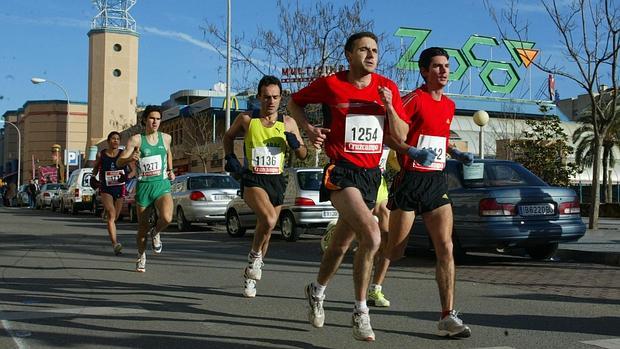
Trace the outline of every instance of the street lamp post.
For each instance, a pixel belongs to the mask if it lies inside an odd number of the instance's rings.
[[[69,162],[68,158],[69,154],[69,130],[70,108],[70,101],[69,96],[65,88],[58,83],[52,80],[34,77],[30,79],[33,84],[51,83],[56,86],[62,90],[65,95],[67,102],[66,128],[66,132],[65,161],[66,170],[65,177],[65,182],[67,182],[69,177]]]
[[[5,121],[5,124],[8,124],[12,126],[16,129],[18,136],[18,154],[17,175],[17,187],[19,188],[21,181],[20,183],[21,178],[21,133],[17,125],[7,121]]]
[[[483,110],[478,110],[480,111],[475,112],[473,116],[473,121],[480,127],[479,136],[479,155],[480,159],[484,159],[484,140],[483,127],[487,124],[489,120],[489,116],[487,112]]]

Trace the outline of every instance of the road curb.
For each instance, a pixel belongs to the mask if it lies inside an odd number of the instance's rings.
[[[620,266],[620,252],[602,252],[588,251],[565,249],[558,249],[553,257],[565,261],[572,260],[572,261],[592,263],[608,265],[615,266]]]

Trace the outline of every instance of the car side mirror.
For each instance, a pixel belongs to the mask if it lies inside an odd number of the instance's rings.
[[[240,189],[238,190],[237,191],[237,196],[240,196],[241,198],[242,194]]]

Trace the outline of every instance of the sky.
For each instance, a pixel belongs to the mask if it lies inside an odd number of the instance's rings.
[[[27,100],[65,99],[62,91],[51,84],[34,85],[29,81],[33,76],[53,80],[65,87],[72,101],[87,102],[88,86],[88,33],[92,19],[98,12],[92,1],[85,0],[0,0],[0,43],[0,116],[6,111],[20,108]],[[139,35],[138,104],[161,104],[173,93],[183,89],[211,89],[218,81],[225,81],[225,61],[205,39],[202,28],[208,23],[224,26],[226,19],[227,2],[223,0],[138,0],[131,13],[136,22]],[[399,26],[433,30],[424,45],[460,48],[472,34],[500,37],[499,31],[481,0],[447,0],[440,3],[432,1],[394,0],[367,0],[363,14],[365,18],[374,20],[374,29],[394,45],[409,45],[394,35]],[[548,18],[539,2],[535,0],[526,0],[519,3],[521,17],[531,23],[529,41],[535,42],[541,57],[571,68],[563,59],[559,37],[552,29]],[[251,38],[259,27],[277,29],[276,0],[232,0],[232,25],[234,34]],[[548,75],[532,68],[528,72],[521,66],[517,71],[522,80],[514,98],[528,97],[531,90],[533,99],[540,99]],[[578,86],[563,78],[556,78],[556,88],[563,99],[583,93]],[[487,48],[475,50],[476,54],[497,60],[511,61],[510,57],[503,45],[491,50]],[[471,85],[474,95],[481,91],[481,84],[474,74]],[[491,1],[499,9],[506,6],[503,0]],[[334,0],[334,5],[349,4],[352,1]],[[308,6],[314,1],[298,0],[302,6]],[[450,92],[456,92],[457,87],[453,85]]]

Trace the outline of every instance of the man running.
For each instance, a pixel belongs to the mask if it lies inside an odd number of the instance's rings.
[[[135,200],[137,204],[138,224],[137,238],[138,254],[136,265],[136,272],[146,272],[146,236],[149,229],[152,240],[153,251],[157,254],[161,253],[163,246],[161,241],[160,234],[170,223],[172,219],[173,203],[170,191],[171,187],[170,182],[175,179],[172,163],[171,142],[171,135],[157,131],[161,122],[162,112],[159,106],[149,105],[144,110],[140,121],[145,128],[145,133],[133,135],[128,141],[127,146],[117,161],[117,167],[123,167],[131,162],[138,162],[139,177],[136,189]],[[149,209],[153,204],[158,213],[158,220],[154,228],[149,228],[149,217],[150,213]]]
[[[244,296],[251,298],[256,297],[256,282],[261,280],[263,261],[267,253],[271,233],[278,221],[286,187],[286,180],[282,173],[287,145],[293,150],[298,158],[305,159],[307,155],[307,150],[301,138],[298,127],[294,119],[278,113],[281,97],[282,88],[280,80],[273,76],[264,76],[260,81],[258,87],[258,98],[260,102],[260,109],[251,114],[245,113],[238,115],[223,137],[226,165],[226,171],[241,174],[241,189],[243,199],[254,212],[257,218],[257,222],[251,249],[248,256],[248,265],[244,271]],[[234,153],[234,139],[244,134],[244,156],[247,167],[243,167]]]
[[[416,214],[422,215],[434,247],[437,262],[436,275],[442,310],[438,326],[438,334],[442,336],[467,337],[471,335],[470,328],[459,319],[454,309],[455,267],[453,256],[452,230],[453,222],[451,202],[447,193],[447,184],[444,172],[446,153],[469,166],[473,161],[473,155],[449,146],[450,126],[454,115],[455,103],[444,95],[444,88],[448,82],[450,69],[448,54],[443,48],[432,47],[424,50],[419,57],[420,72],[425,81],[423,85],[403,98],[403,104],[406,116],[405,120],[410,126],[405,145],[399,152],[409,154],[400,156],[401,170],[392,184],[388,205],[391,211],[390,218],[388,243],[389,259],[394,260],[402,257]]]
[[[382,173],[378,167],[382,152],[384,139],[384,127],[389,126],[392,132],[403,139],[406,134],[406,125],[399,117],[402,107],[398,88],[394,82],[375,73],[378,61],[378,40],[375,34],[368,32],[360,32],[349,37],[344,47],[345,55],[349,64],[349,70],[315,80],[308,86],[293,95],[288,105],[291,115],[303,129],[314,146],[320,148],[325,142],[325,150],[331,161],[325,168],[320,194],[321,201],[330,200],[339,213],[339,220],[329,247],[323,256],[317,279],[305,287],[309,308],[308,317],[313,326],[321,328],[324,324],[323,300],[325,288],[338,269],[347,250],[353,239],[357,238],[359,246],[354,258],[353,273],[355,292],[355,303],[352,319],[354,339],[372,341],[376,338],[370,323],[369,311],[366,301],[367,291],[374,257],[379,247],[381,238],[379,226],[372,214]],[[303,107],[312,103],[323,103],[324,117],[323,128],[310,125],[305,115]]]
[[[121,154],[119,147],[121,138],[119,132],[113,131],[108,134],[107,139],[108,147],[100,151],[97,155],[91,179],[92,178],[96,180],[99,184],[100,197],[104,207],[105,215],[109,237],[113,247],[114,254],[118,256],[122,253],[123,245],[117,241],[115,222],[118,220],[126,192],[125,185],[125,179],[128,177],[123,168],[118,168],[116,162]],[[97,180],[100,173],[102,174],[101,179]]]
[[[388,185],[384,174],[382,175],[381,182],[378,190],[376,202],[372,212],[378,221],[381,234],[381,242],[380,247],[375,256],[374,267],[374,271],[371,283],[368,289],[367,303],[369,306],[384,307],[390,307],[390,302],[384,295],[382,285],[391,261],[385,257],[387,243],[389,224],[389,209],[387,209],[388,193]],[[337,220],[329,223],[326,231],[321,240],[321,246],[324,252],[327,248],[332,237]],[[395,152],[384,146],[383,154],[381,158],[379,166],[383,173],[386,171],[388,162],[388,155],[394,156]],[[390,165],[397,164],[395,170],[399,172],[400,168],[397,161],[392,161]]]

